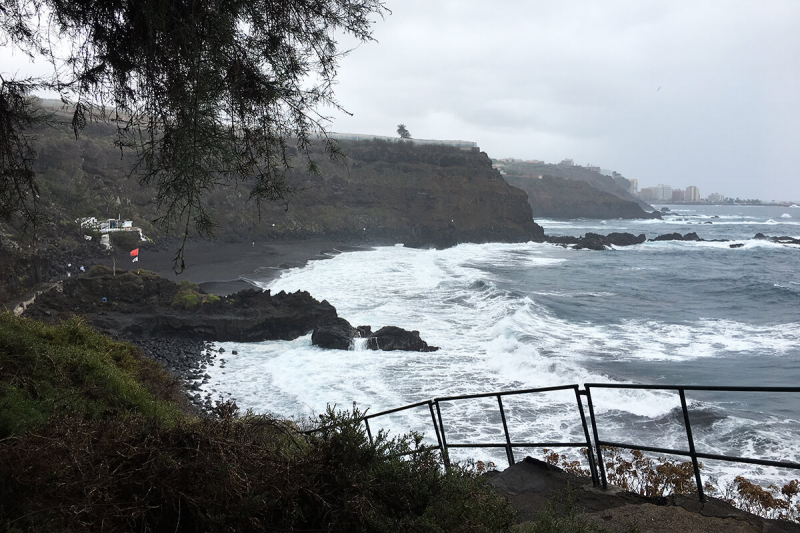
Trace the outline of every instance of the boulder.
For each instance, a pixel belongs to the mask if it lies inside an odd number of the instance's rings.
[[[627,246],[640,244],[646,241],[646,234],[640,234],[636,236],[630,233],[619,233],[616,232],[608,234],[607,238],[610,244],[617,246]]]
[[[318,324],[314,329],[312,335],[312,344],[323,348],[345,350],[349,349],[353,338],[357,335],[357,330],[351,326],[348,321],[340,317],[331,317]]]
[[[368,336],[367,347],[373,350],[382,350],[387,351],[402,350],[407,351],[430,352],[438,350],[438,347],[430,346],[421,339],[418,331],[408,331],[398,327],[392,326],[386,326]]]
[[[674,233],[659,235],[651,241],[704,241],[697,234],[696,232],[692,232],[682,235],[678,232]]]
[[[614,232],[605,236],[593,233],[587,233],[576,242],[575,249],[581,249],[604,250],[611,245],[618,246],[628,246],[644,243],[647,237],[643,234],[636,236],[630,233],[622,233]]]

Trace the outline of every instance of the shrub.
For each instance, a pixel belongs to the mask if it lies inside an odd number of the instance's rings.
[[[199,293],[189,290],[179,290],[174,297],[171,303],[171,307],[178,309],[188,310],[197,307],[200,302],[200,297]]]
[[[0,445],[0,525],[14,524],[16,528],[85,531],[277,531],[384,532],[407,531],[445,532],[454,531],[498,532],[510,530],[512,516],[509,506],[479,477],[459,467],[445,472],[433,451],[403,456],[420,445],[420,439],[414,435],[391,439],[381,432],[371,444],[358,420],[360,413],[337,413],[330,410],[317,422],[324,429],[311,434],[299,433],[293,424],[250,413],[235,418],[230,412],[221,419],[195,419],[167,428],[142,417],[79,423],[68,419]]]
[[[603,447],[605,469],[608,483],[615,485],[625,490],[649,497],[667,496],[671,494],[697,494],[692,462],[668,460],[663,457],[653,458],[646,456],[639,450],[629,450],[630,460],[619,448]],[[703,490],[707,495],[719,494],[719,498],[740,509],[765,518],[789,520],[800,523],[800,480],[793,480],[782,487],[770,484],[766,489],[738,475],[733,481],[727,484],[722,492],[713,483],[704,482]],[[571,461],[564,455],[545,449],[545,461],[550,464],[559,466],[569,473],[589,478],[590,472],[586,469],[582,469],[580,461]],[[583,454],[587,455],[587,449],[582,449]],[[703,469],[703,464],[699,462],[699,467]]]

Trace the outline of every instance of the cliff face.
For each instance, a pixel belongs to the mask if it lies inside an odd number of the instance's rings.
[[[587,182],[544,175],[542,179],[516,176],[504,176],[507,182],[527,193],[534,217],[549,218],[595,218],[599,219],[618,218],[635,219],[642,218],[660,218],[660,214],[656,212],[651,213],[643,210],[638,203],[622,199],[615,195],[597,189]]]
[[[542,239],[543,231],[534,221],[525,194],[504,181],[485,154],[446,146],[421,146],[403,142],[369,141],[339,143],[347,157],[344,162],[332,162],[319,147],[313,147],[312,157],[319,165],[319,174],[305,172],[307,162],[301,157],[295,157],[286,182],[297,190],[287,201],[263,204],[260,212],[254,202],[248,202],[249,190],[245,184],[235,188],[222,188],[208,196],[208,205],[216,223],[215,238],[225,241],[274,240],[321,238],[366,243],[445,247],[462,242],[510,242]],[[58,218],[72,223],[76,217],[93,216],[100,218],[121,217],[134,220],[151,237],[161,236],[160,229],[146,223],[159,215],[153,188],[140,185],[135,177],[128,176],[134,158],[113,147],[113,128],[92,124],[77,141],[65,131],[45,130],[39,136],[37,169],[41,184],[43,205]]]
[[[311,176],[294,171],[289,181],[301,191],[289,200],[288,210],[281,205],[269,205],[262,212],[262,225],[250,225],[250,231],[266,238],[279,238],[284,235],[303,237],[322,236],[339,240],[390,243],[402,242],[407,245],[445,247],[462,242],[512,242],[542,239],[543,231],[534,221],[525,193],[508,185],[492,166],[486,154],[443,146],[427,146],[381,141],[340,143],[348,159],[343,163],[332,162],[320,153],[314,156],[320,164],[320,174]],[[217,210],[223,218],[229,210],[224,208]]]

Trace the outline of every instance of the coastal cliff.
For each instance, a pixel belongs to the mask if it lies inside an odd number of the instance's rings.
[[[629,192],[630,182],[618,174],[613,177],[601,173],[594,169],[575,165],[555,165],[546,163],[503,160],[499,165],[503,168],[505,180],[513,186],[520,188],[526,192],[532,207],[534,217],[559,218],[616,218],[635,219],[660,218],[660,213],[654,211],[653,207]]]
[[[333,162],[318,144],[312,146],[310,155],[319,172],[309,172],[306,157],[293,149],[285,182],[295,191],[284,200],[257,206],[249,200],[248,183],[216,189],[207,196],[207,205],[213,217],[215,238],[221,242],[278,241],[317,238],[372,244],[403,243],[408,246],[444,248],[463,242],[516,242],[541,239],[544,231],[534,223],[525,194],[505,183],[485,153],[452,146],[373,140],[338,142],[345,159]],[[134,220],[149,238],[163,237],[162,229],[148,223],[160,216],[154,188],[142,183],[130,173],[135,157],[113,145],[116,129],[106,124],[89,124],[77,141],[68,129],[44,128],[37,132],[37,175],[42,193],[41,204],[50,220],[44,232],[56,235],[78,217],[93,216],[100,218],[121,217]]]
[[[463,242],[516,242],[543,239],[543,229],[535,223],[524,193],[506,183],[492,167],[490,159],[483,153],[453,147],[373,140],[369,141],[341,141],[340,146],[347,157],[343,162],[330,161],[317,146],[312,154],[319,165],[319,173],[311,174],[295,170],[289,173],[288,182],[299,191],[285,203],[262,206],[261,223],[231,194],[213,196],[215,214],[233,237],[253,236],[258,239],[271,240],[321,237],[343,241],[382,244],[403,243],[408,246],[444,248]]]
[[[535,218],[595,218],[599,219],[620,218],[628,219],[661,218],[658,212],[647,212],[636,202],[623,199],[613,194],[597,189],[587,182],[546,175],[541,178],[521,176],[507,176],[505,178],[508,183],[526,192]]]

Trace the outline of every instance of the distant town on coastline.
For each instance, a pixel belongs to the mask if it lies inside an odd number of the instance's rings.
[[[627,188],[628,192],[644,201],[677,204],[716,204],[761,205],[792,205],[792,202],[780,201],[764,201],[760,199],[752,199],[732,198],[716,192],[710,193],[703,197],[699,188],[694,185],[689,185],[684,188],[674,188],[670,185],[664,184],[659,184],[655,186],[639,188],[638,179],[625,178],[620,173],[590,164],[583,166],[575,164],[573,160],[566,158],[554,166],[561,167],[578,167],[614,178],[623,188]],[[527,160],[512,158],[504,158],[502,159],[493,159],[493,167],[500,171],[503,175],[512,174],[541,179],[545,174],[525,174],[526,167],[534,170],[548,164],[540,160]],[[627,183],[627,187],[623,186]]]

